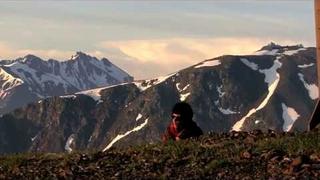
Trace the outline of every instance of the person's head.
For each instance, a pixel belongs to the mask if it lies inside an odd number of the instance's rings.
[[[184,102],[180,102],[176,104],[175,104],[172,110],[171,116],[172,118],[172,122],[173,120],[177,127],[178,128],[182,127],[186,124],[191,121],[192,121],[193,113],[193,111],[191,107],[188,103]]]

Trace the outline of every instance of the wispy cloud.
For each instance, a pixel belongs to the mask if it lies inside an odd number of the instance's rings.
[[[15,59],[19,57],[22,57],[26,55],[31,54],[38,56],[44,59],[51,59],[49,58],[64,60],[68,59],[72,56],[71,55],[75,53],[74,51],[67,51],[52,49],[47,50],[39,49],[18,49],[11,47],[8,43],[4,42],[0,42],[0,59]]]
[[[161,64],[166,64],[177,65],[188,64],[196,63],[202,60],[211,58],[222,55],[229,54],[241,55],[244,54],[249,54],[257,50],[267,43],[271,41],[267,39],[249,38],[207,38],[209,39],[201,38],[173,38],[171,39],[141,40],[115,41],[108,41],[102,42],[98,45],[106,49],[113,48],[119,49],[126,54],[139,60],[143,62],[161,62]],[[280,40],[279,44],[280,43],[285,44],[293,44],[294,42],[290,40]]]
[[[149,78],[168,74],[195,64],[201,61],[223,55],[241,55],[250,54],[259,49],[263,46],[272,41],[272,39],[267,39],[251,38],[213,38],[209,39],[201,38],[177,38],[165,39],[143,40],[113,41],[105,41],[98,44],[98,47],[105,51],[106,57],[117,60],[116,63],[129,70],[136,78]],[[299,44],[298,43],[291,40],[282,39],[275,42],[285,45]],[[113,52],[109,52],[112,48]]]
[[[248,38],[213,38],[209,39],[201,38],[178,38],[164,39],[142,40],[112,41],[104,41],[97,44],[95,50],[87,51],[86,53],[99,58],[106,57],[112,62],[125,70],[137,79],[145,79],[165,75],[179,70],[195,64],[201,61],[223,55],[239,55],[250,54],[259,49],[264,45],[272,41],[268,39]],[[45,59],[53,58],[51,59],[65,60],[70,58],[75,52],[71,51],[52,49],[47,50],[43,49],[17,49],[13,48],[4,42],[0,42],[0,59],[13,59],[24,56],[28,54],[33,54]],[[283,39],[276,42],[285,45],[296,44],[300,42],[294,42],[290,40]]]

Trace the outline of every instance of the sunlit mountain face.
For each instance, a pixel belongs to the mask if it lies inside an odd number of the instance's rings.
[[[165,76],[152,79],[121,83],[117,85],[101,87],[85,91],[81,91],[65,96],[47,98],[4,115],[0,119],[0,152],[5,153],[28,151],[37,151],[56,152],[80,150],[91,148],[106,150],[115,146],[124,146],[158,142],[170,120],[170,112],[172,107],[176,102],[183,101],[190,103],[194,111],[194,119],[205,133],[209,132],[248,131],[256,129],[282,131],[303,131],[307,129],[308,122],[318,97],[318,88],[316,83],[315,48],[310,47],[306,48],[301,45],[291,46],[281,46],[272,43],[249,55],[226,55],[207,60]],[[74,66],[59,65],[71,73]],[[13,81],[18,84],[26,81],[22,79]],[[82,63],[91,61],[79,62],[79,70]],[[61,72],[52,70],[53,74]],[[99,66],[108,69],[109,66]],[[77,88],[77,82],[72,87]],[[122,76],[122,81],[127,77]],[[104,64],[104,60],[98,61]]]

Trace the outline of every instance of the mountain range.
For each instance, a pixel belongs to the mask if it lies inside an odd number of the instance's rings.
[[[30,151],[35,152],[55,152],[91,149],[99,149],[105,151],[114,146],[122,147],[124,146],[158,142],[170,120],[170,112],[172,107],[176,102],[183,101],[190,103],[194,111],[194,121],[206,132],[250,131],[254,129],[282,131],[307,131],[310,116],[318,99],[318,92],[315,63],[316,59],[316,49],[312,47],[305,48],[301,45],[289,46],[282,46],[271,43],[251,55],[226,55],[204,61],[166,76],[153,79],[127,82],[112,86],[101,87],[72,94],[47,98],[15,110],[2,116],[0,120],[0,153],[6,153]],[[11,67],[4,64],[3,67]]]
[[[81,52],[77,52],[71,59],[64,61],[59,61],[51,59],[46,61],[33,55],[29,55],[15,60],[4,60],[0,61],[0,114],[3,114],[16,108],[21,107],[31,102],[35,102],[48,97],[70,94],[84,90],[118,84],[124,82],[129,82],[133,81],[133,77],[113,64],[107,58],[98,59]]]

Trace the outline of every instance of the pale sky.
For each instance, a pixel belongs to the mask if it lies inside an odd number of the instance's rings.
[[[0,1],[0,59],[15,59],[29,54],[33,54],[44,59],[50,58],[60,60],[67,60],[78,50],[99,58],[105,57],[138,79],[143,79],[166,75],[204,60],[226,54],[249,54],[272,41],[282,45],[302,44],[307,47],[315,45],[314,20],[313,0],[290,0],[286,1],[272,0],[244,1],[240,0],[192,1],[144,1],[139,0],[135,1]]]

